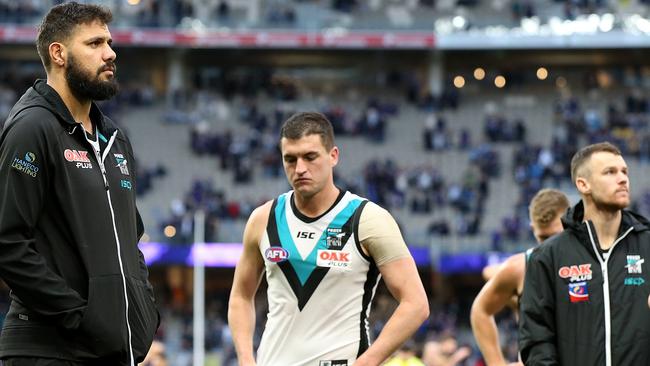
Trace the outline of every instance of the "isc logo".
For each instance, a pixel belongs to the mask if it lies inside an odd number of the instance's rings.
[[[314,239],[315,235],[315,233],[313,232],[309,232],[299,231],[296,236],[296,238],[303,239]]]
[[[269,247],[265,252],[265,258],[270,261],[276,263],[282,262],[287,260],[289,255],[287,251],[283,248],[279,247]]]

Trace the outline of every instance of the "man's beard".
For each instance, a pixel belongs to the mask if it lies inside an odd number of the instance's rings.
[[[88,74],[81,66],[71,54],[68,60],[68,66],[65,71],[65,77],[69,88],[72,94],[80,101],[91,100],[106,100],[112,98],[118,91],[119,87],[115,77],[111,78],[106,81],[101,81],[98,76],[104,71],[111,68],[116,72],[116,67],[112,61],[107,62],[105,65],[98,69],[94,77],[89,76]]]
[[[591,197],[594,204],[600,211],[611,212],[615,212],[624,209],[629,206],[629,200],[625,203],[614,201],[607,201],[596,196],[592,194]]]

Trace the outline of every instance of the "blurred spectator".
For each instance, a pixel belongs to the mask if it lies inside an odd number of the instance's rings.
[[[453,335],[446,334],[435,340],[429,340],[425,343],[422,360],[426,366],[455,366],[460,364],[471,355],[471,349],[465,346],[459,347],[457,340]]]
[[[417,351],[415,343],[411,341],[407,341],[399,348],[395,355],[386,362],[383,366],[426,366],[418,356],[417,358]]]
[[[357,5],[357,1],[355,0],[332,0],[332,5],[333,9],[334,9],[341,12],[349,13],[353,11]]]

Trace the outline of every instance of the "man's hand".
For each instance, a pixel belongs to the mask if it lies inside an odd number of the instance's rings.
[[[379,266],[380,271],[389,290],[399,304],[375,341],[358,359],[354,365],[359,366],[369,365],[374,366],[380,365],[410,337],[426,319],[429,314],[428,301],[414,261],[412,257],[397,259]]]
[[[471,350],[468,346],[464,346],[459,348],[454,353],[451,358],[451,364],[454,365],[461,362],[467,358],[471,355]]]
[[[382,360],[374,361],[370,360],[369,357],[364,357],[364,355],[361,355],[353,364],[353,366],[378,366],[381,364]]]

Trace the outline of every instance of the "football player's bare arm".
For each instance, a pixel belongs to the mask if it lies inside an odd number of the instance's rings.
[[[239,363],[242,366],[251,366],[255,365],[253,350],[253,336],[255,325],[255,310],[254,299],[264,272],[264,262],[259,250],[259,245],[267,223],[272,202],[268,202],[253,211],[245,227],[243,239],[243,251],[236,267],[230,297],[228,311],[228,319]]]
[[[516,295],[523,279],[525,268],[525,256],[523,253],[514,255],[506,260],[495,274],[485,285],[475,299],[471,311],[471,323],[473,332],[485,360],[488,366],[498,365],[501,366],[507,364],[501,350],[499,341],[498,330],[495,322],[494,315],[504,309],[511,301],[512,297]]]
[[[368,203],[361,215],[359,225],[359,238],[364,249],[377,265],[382,276],[390,292],[400,304],[391,316],[374,343],[355,361],[354,366],[379,365],[389,357],[403,343],[408,340],[428,316],[429,312],[428,300],[414,261],[403,239],[396,222],[387,211],[372,203]]]

